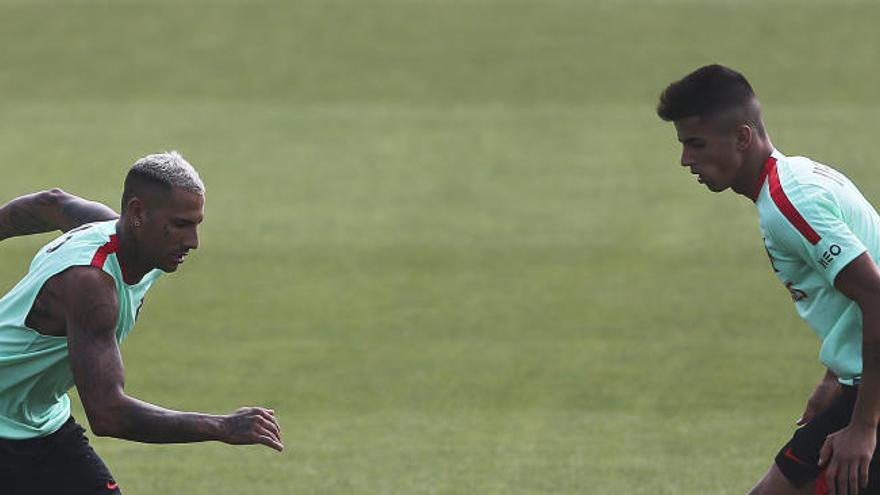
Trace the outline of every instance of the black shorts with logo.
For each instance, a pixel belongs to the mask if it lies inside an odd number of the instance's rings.
[[[7,495],[47,495],[54,494],[77,495],[117,495],[121,493],[107,467],[90,446],[84,434],[85,430],[71,417],[58,431],[45,437],[23,440],[0,439],[0,493]]]
[[[823,469],[818,466],[819,453],[828,435],[844,428],[850,423],[857,396],[858,387],[844,386],[842,392],[829,407],[815,416],[810,422],[796,430],[791,440],[780,450],[775,459],[776,464],[789,481],[798,488],[811,481],[818,479],[820,474],[824,477]],[[880,494],[880,457],[876,450],[869,467],[869,486],[859,493],[863,494]],[[817,486],[822,486],[825,482],[817,482]]]

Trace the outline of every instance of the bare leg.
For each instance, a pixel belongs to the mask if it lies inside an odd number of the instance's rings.
[[[776,464],[774,463],[765,475],[748,494],[751,495],[813,495],[815,492],[815,482],[810,482],[800,488],[796,488],[782,473]]]

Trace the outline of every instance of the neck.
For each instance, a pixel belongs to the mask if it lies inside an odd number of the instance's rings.
[[[139,252],[138,244],[129,222],[128,222],[124,216],[119,219],[116,229],[118,240],[118,246],[117,257],[126,283],[131,284],[138,283],[152,268],[149,264],[145,262]]]
[[[737,181],[732,187],[735,192],[752,200],[755,201],[755,191],[758,188],[764,166],[767,160],[771,155],[774,148],[768,136],[757,141],[750,149],[747,153]]]

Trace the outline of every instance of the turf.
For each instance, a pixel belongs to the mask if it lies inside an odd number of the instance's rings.
[[[178,148],[200,169],[208,188],[201,247],[176,274],[164,278],[151,292],[137,327],[124,347],[130,394],[169,407],[220,413],[251,404],[275,407],[283,425],[286,453],[216,444],[153,446],[101,438],[93,441],[127,494],[349,493],[600,494],[743,494],[766,469],[822,371],[816,360],[817,344],[769,269],[751,203],[731,194],[711,195],[680,167],[673,130],[653,115],[656,96],[665,84],[704,63],[720,61],[746,72],[762,99],[774,144],[788,154],[804,154],[836,166],[856,181],[871,200],[880,197],[875,146],[878,107],[875,24],[880,8],[875,2],[594,0],[194,1],[1,0],[0,10],[0,143],[3,172],[0,200],[53,185],[116,205],[125,169],[140,155]],[[0,243],[0,289],[12,287],[46,235]]]

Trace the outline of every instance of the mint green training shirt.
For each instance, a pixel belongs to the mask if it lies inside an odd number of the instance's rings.
[[[819,360],[836,374],[841,382],[849,384],[862,373],[862,314],[858,305],[835,288],[834,281],[840,271],[861,254],[868,251],[875,262],[880,261],[880,218],[874,208],[847,178],[832,168],[803,157],[787,157],[775,150],[765,165],[756,199],[762,235],[775,272],[790,293],[799,314],[809,325],[821,341]]]
[[[84,225],[63,235],[44,246],[33,259],[27,274],[15,287],[0,300],[0,439],[25,439],[46,436],[58,430],[70,416],[70,402],[67,392],[75,383],[70,369],[66,337],[45,336],[27,327],[25,321],[40,290],[49,278],[73,266],[95,266],[112,276],[116,284],[119,304],[119,311],[116,330],[117,341],[121,343],[133,327],[140,306],[147,291],[162,272],[158,270],[151,271],[136,284],[126,284],[116,253],[118,243],[116,232],[117,220]]]

